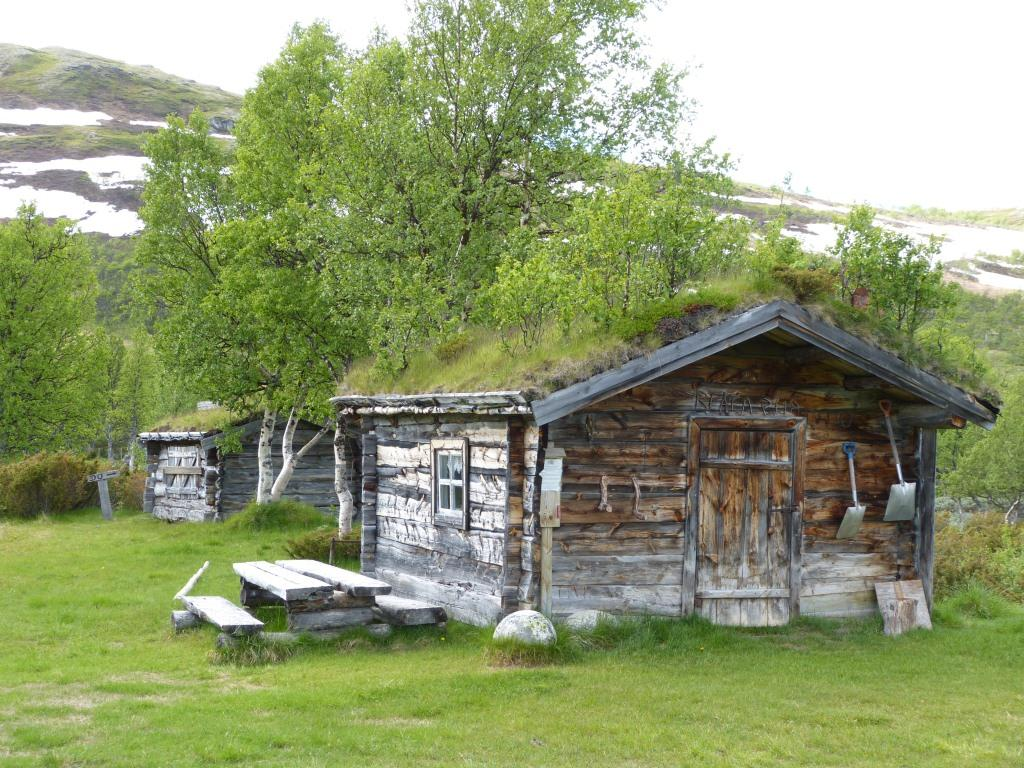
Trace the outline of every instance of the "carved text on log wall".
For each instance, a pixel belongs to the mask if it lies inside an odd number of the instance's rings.
[[[694,411],[728,415],[771,416],[788,416],[799,415],[799,406],[791,400],[779,400],[771,398],[751,398],[736,392],[712,392],[698,388],[694,388]]]

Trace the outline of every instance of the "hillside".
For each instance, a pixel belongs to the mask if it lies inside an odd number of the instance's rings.
[[[240,97],[217,88],[170,75],[151,67],[130,65],[81,52],[57,48],[35,49],[0,43],[0,219],[12,216],[23,201],[33,200],[48,217],[66,216],[78,221],[81,231],[119,238],[137,232],[141,225],[136,214],[139,207],[144,161],[142,147],[146,137],[159,128],[168,114],[188,115],[196,106],[211,114],[214,131],[228,137],[239,109]]]
[[[947,277],[970,290],[998,295],[1013,291],[1024,291],[1024,209],[952,212],[931,208],[912,207],[898,210],[879,210],[875,221],[886,228],[907,233],[922,240],[933,236],[943,239],[943,247],[939,257],[945,266]],[[809,250],[822,251],[835,244],[837,229],[835,219],[849,212],[851,205],[749,184],[738,184],[730,211],[764,223],[784,213],[787,217],[786,233],[798,238]]]

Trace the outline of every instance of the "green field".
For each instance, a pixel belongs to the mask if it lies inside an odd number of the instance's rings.
[[[165,525],[136,513],[104,525],[94,509],[59,520],[0,525],[0,766],[322,766],[447,765],[628,766],[1004,766],[1024,764],[1024,614],[1014,609],[997,619],[966,619],[947,605],[934,632],[884,639],[878,622],[804,622],[780,631],[730,630],[693,622],[650,621],[571,654],[560,664],[530,668],[502,667],[489,662],[486,631],[450,624],[447,631],[398,632],[386,643],[358,635],[325,646],[304,648],[281,664],[251,667],[216,662],[212,628],[174,637],[167,623],[173,594],[206,558],[212,563],[197,592],[237,596],[232,560],[282,557],[285,533],[243,534],[216,526]]]

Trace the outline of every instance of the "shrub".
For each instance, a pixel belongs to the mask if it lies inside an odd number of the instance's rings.
[[[231,530],[263,531],[268,530],[308,529],[323,526],[326,517],[310,505],[291,500],[282,500],[263,504],[249,503],[242,511],[231,517],[224,523],[225,527]]]
[[[935,592],[938,597],[951,597],[965,589],[982,585],[1007,599],[1017,602],[1024,602],[1024,526],[1005,524],[1002,513],[980,513],[971,515],[961,528],[954,524],[948,515],[940,516],[936,532],[935,553]]]
[[[142,510],[147,473],[143,471],[137,471],[132,473],[124,473],[110,482],[113,503],[120,509],[131,510]]]
[[[773,268],[773,275],[776,280],[791,289],[796,299],[802,302],[831,295],[835,290],[837,279],[833,273],[824,269],[811,269],[780,265]]]
[[[326,527],[302,535],[288,541],[286,550],[291,558],[298,559],[312,559],[327,562],[329,558],[331,541],[337,534],[337,529],[333,527]],[[358,559],[360,555],[360,530],[355,528],[335,545],[335,559]]]
[[[998,618],[1009,614],[1012,610],[1008,601],[981,583],[974,582],[962,585],[956,588],[951,595],[942,600],[941,605],[944,611],[951,612],[958,617],[980,619],[989,619]]]
[[[435,347],[434,353],[438,360],[444,363],[451,363],[458,359],[470,346],[470,336],[466,333],[458,333]]]
[[[70,453],[49,453],[43,452],[19,461],[0,466],[0,517],[29,519],[41,515],[58,514],[96,504],[98,499],[96,484],[87,482],[87,476],[102,469],[101,461]]]

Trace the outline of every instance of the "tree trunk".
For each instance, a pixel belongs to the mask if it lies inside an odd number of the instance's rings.
[[[130,438],[129,447],[127,458],[127,466],[129,474],[133,473],[135,470],[135,464],[136,452],[138,448],[138,443],[137,445],[138,435],[134,431]]]
[[[261,425],[258,447],[258,482],[256,494],[256,501],[261,504],[269,501],[273,482],[272,448],[271,444],[276,422],[277,414],[269,409],[265,409]]]
[[[1005,524],[1011,524],[1014,520],[1014,512],[1017,508],[1020,503],[1021,499],[1017,498],[1009,507],[1005,515],[1004,520]]]
[[[278,501],[282,496],[293,474],[296,463],[310,450],[317,445],[328,429],[329,422],[325,422],[323,427],[297,452],[293,452],[293,441],[299,418],[297,409],[293,407],[290,412],[282,438],[282,467],[270,491],[270,501]]]
[[[353,499],[349,483],[349,459],[346,449],[346,437],[344,429],[344,421],[342,417],[337,417],[334,441],[335,471],[335,491],[339,502],[338,525],[339,536],[344,536],[352,531],[353,505]]]

